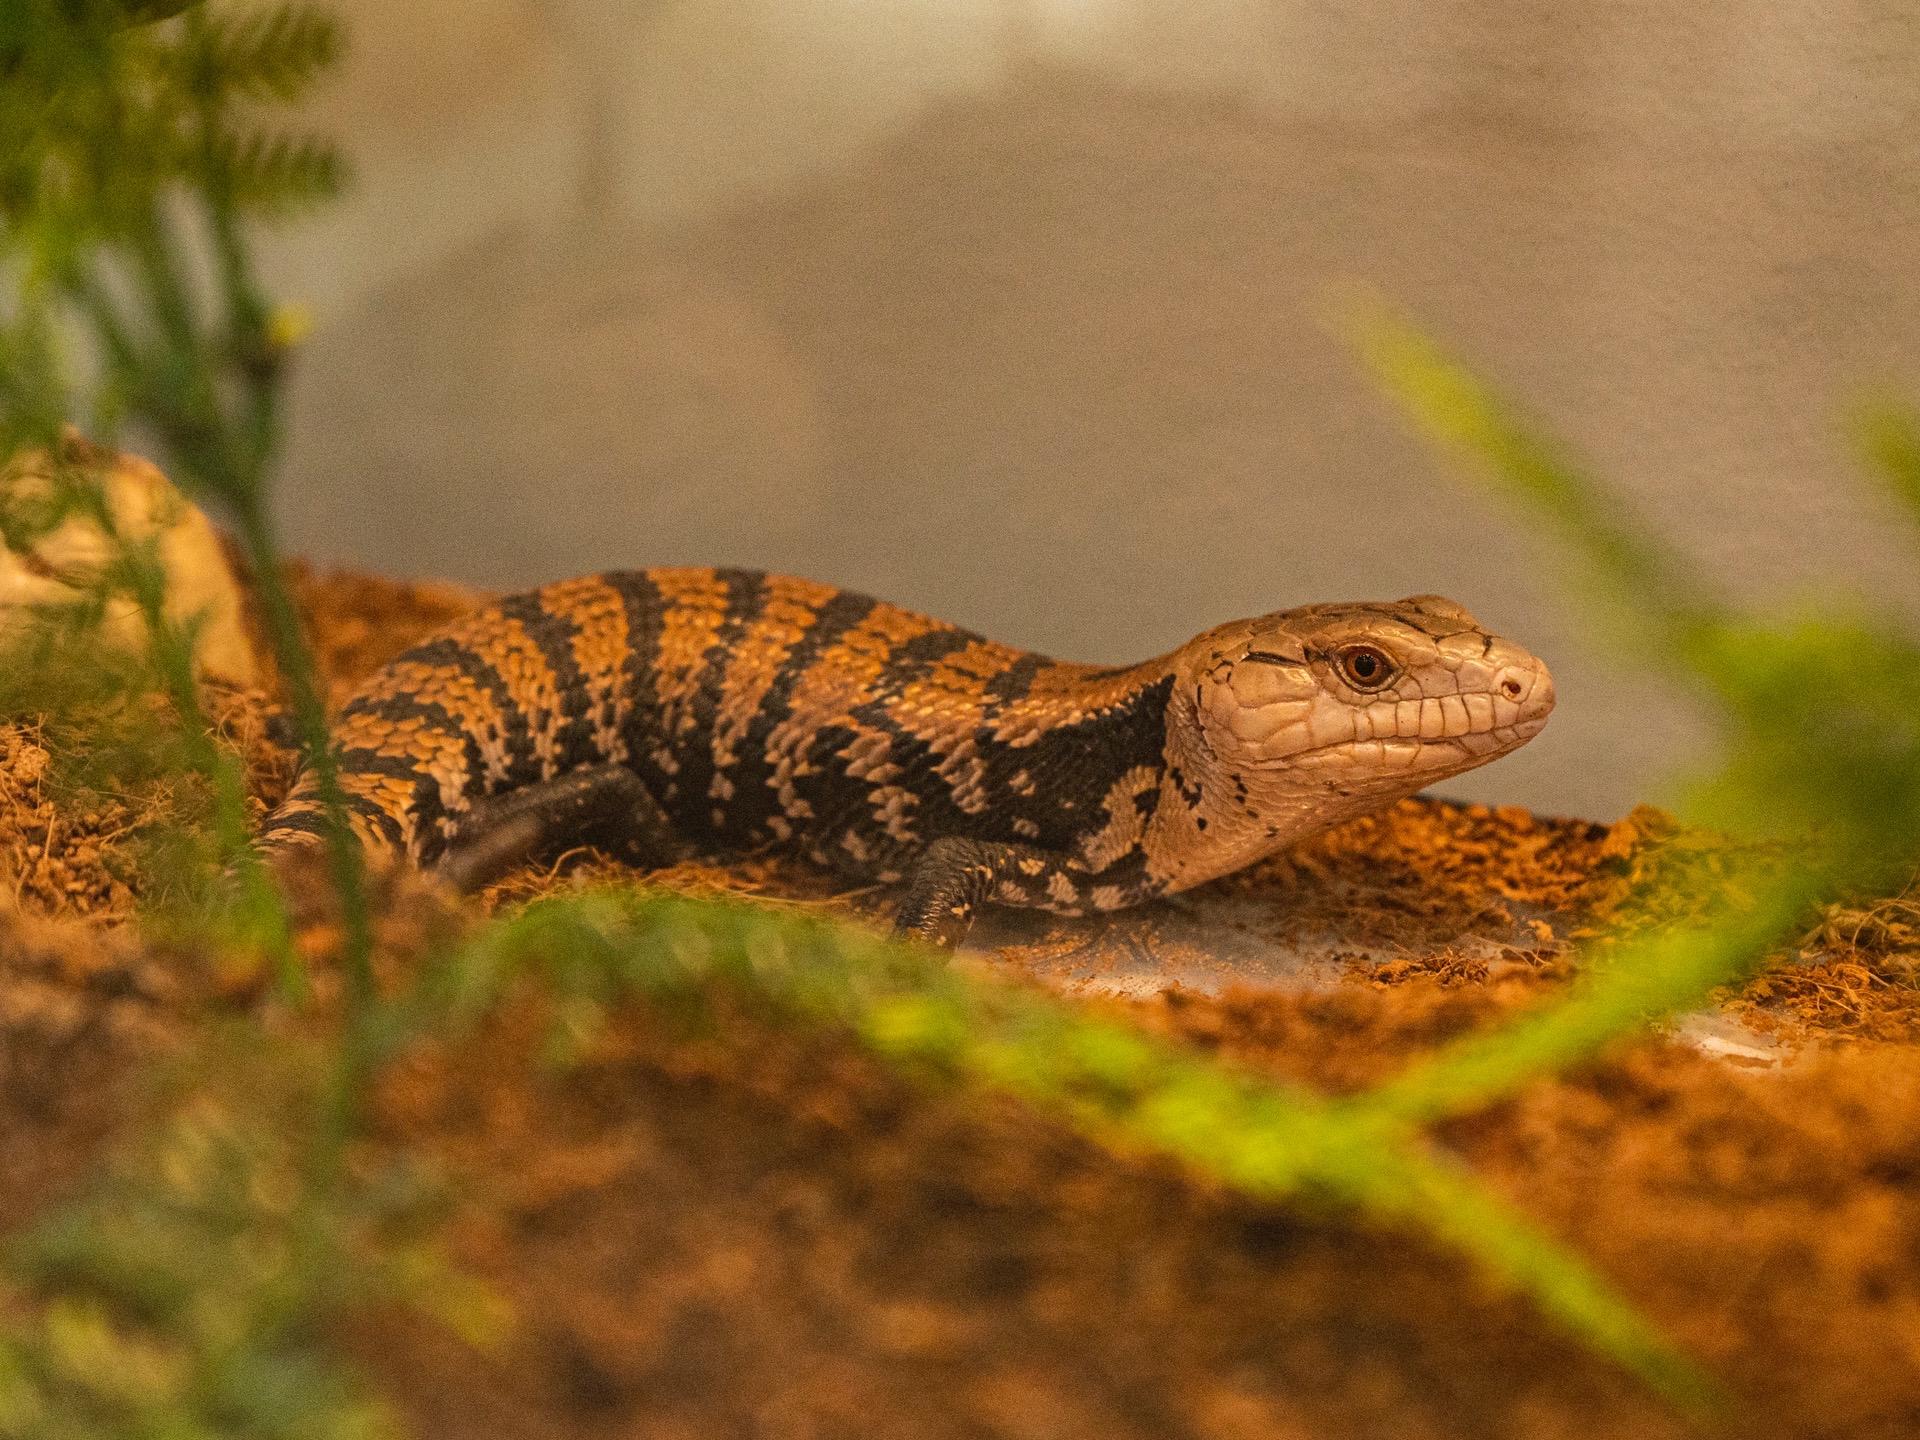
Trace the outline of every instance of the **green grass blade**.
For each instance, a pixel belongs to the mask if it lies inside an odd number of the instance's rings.
[[[1462,364],[1379,300],[1365,297],[1346,307],[1343,327],[1361,359],[1383,390],[1399,402],[1418,430],[1444,451],[1471,462],[1506,495],[1522,503],[1585,560],[1593,583],[1620,616],[1629,618],[1642,653],[1685,653],[1694,638],[1724,616],[1719,606],[1688,578],[1688,568],[1679,556],[1649,539],[1629,515]]]

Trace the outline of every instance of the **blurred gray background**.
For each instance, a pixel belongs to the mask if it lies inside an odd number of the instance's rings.
[[[297,547],[324,562],[508,586],[616,564],[722,562],[784,568],[862,588],[1064,658],[1135,660],[1221,619],[1314,600],[1444,591],[1550,659],[1561,713],[1533,745],[1450,792],[1608,818],[1649,794],[1702,744],[1701,716],[1592,635],[1558,553],[1411,436],[1324,323],[1329,294],[1354,280],[1376,285],[1533,411],[1727,588],[1759,600],[1852,589],[1920,614],[1920,572],[1898,516],[1854,463],[1843,418],[1866,385],[1920,382],[1920,22],[1897,0],[1535,0],[688,0],[342,0],[355,49],[316,117],[352,152],[359,179],[347,203],[272,239],[271,277],[319,322],[300,364],[283,512]]]

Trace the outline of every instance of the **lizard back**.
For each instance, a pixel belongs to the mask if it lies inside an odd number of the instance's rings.
[[[1076,852],[1115,821],[1114,803],[1130,809],[1122,828],[1137,836],[1159,793],[1171,668],[1163,660],[1114,669],[1055,662],[869,596],[804,579],[743,569],[664,568],[595,574],[508,597],[483,607],[381,668],[344,706],[333,728],[335,754],[355,829],[364,844],[430,864],[448,848],[478,803],[596,764],[629,768],[685,837],[717,850],[787,849],[854,877],[892,882],[933,838],[953,836]],[[316,786],[309,773],[262,827],[261,842],[270,849],[308,843],[322,831]]]

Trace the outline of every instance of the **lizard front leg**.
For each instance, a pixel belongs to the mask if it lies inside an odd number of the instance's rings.
[[[985,901],[1071,914],[1116,908],[1140,899],[1134,886],[1106,885],[1082,863],[1059,853],[1024,844],[946,837],[932,842],[913,864],[895,924],[895,933],[951,949],[966,938],[979,905]]]

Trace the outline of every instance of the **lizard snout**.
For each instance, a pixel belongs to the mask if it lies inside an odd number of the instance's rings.
[[[1495,674],[1492,686],[1498,724],[1525,730],[1530,736],[1544,726],[1554,707],[1556,696],[1551,674],[1544,662],[1528,653],[1517,651],[1503,658]]]

